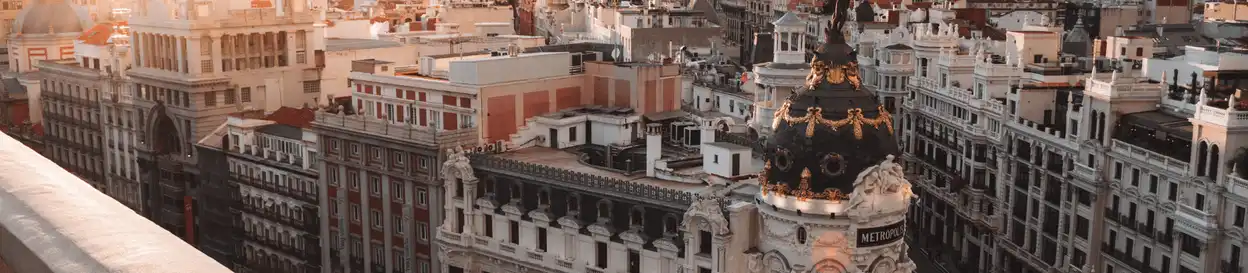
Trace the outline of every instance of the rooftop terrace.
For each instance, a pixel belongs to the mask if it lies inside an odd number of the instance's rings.
[[[69,273],[92,272],[136,272],[227,273],[231,271],[180,239],[119,203],[7,135],[0,134],[0,272],[42,273],[46,272]]]

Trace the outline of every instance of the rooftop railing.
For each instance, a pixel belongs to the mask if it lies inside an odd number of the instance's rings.
[[[0,259],[10,272],[34,273],[131,272],[227,273],[231,271],[177,237],[131,210],[7,135],[0,134]]]

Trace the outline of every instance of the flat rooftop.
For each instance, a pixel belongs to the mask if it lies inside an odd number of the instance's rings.
[[[574,153],[546,147],[530,147],[501,154],[493,155],[495,157],[513,160],[550,167],[584,174],[597,176],[640,184],[658,187],[690,193],[696,193],[706,188],[706,185],[663,180],[658,178],[644,176],[644,172],[633,175],[627,175],[602,169],[582,163],[578,160],[580,156]],[[694,175],[704,173],[700,166],[678,170],[677,173]]]
[[[399,47],[403,45],[399,42],[370,39],[352,39],[330,38],[326,40],[326,50],[331,52],[336,51],[342,51],[368,49]]]

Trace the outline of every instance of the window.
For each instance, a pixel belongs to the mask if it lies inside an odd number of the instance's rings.
[[[370,179],[369,189],[372,196],[381,196],[381,191],[382,183],[380,177],[371,176]]]
[[[392,259],[394,266],[394,270],[397,272],[407,272],[406,269],[409,266],[407,261],[408,261],[403,251],[399,250],[394,250]]]
[[[483,214],[483,227],[482,231],[484,236],[493,238],[493,216],[489,214]]]
[[[510,220],[509,223],[509,242],[512,244],[519,244],[519,224],[518,222],[514,220]]]
[[[546,252],[547,250],[547,232],[546,228],[542,227],[538,227],[537,233],[537,247],[539,251]]]
[[[1136,56],[1138,57],[1142,57],[1144,54],[1143,48],[1141,47],[1137,48],[1136,49]]]
[[[607,268],[608,266],[607,244],[604,242],[596,242],[596,255],[597,261],[596,266],[600,268]]]
[[[575,127],[570,127],[568,135],[570,143],[571,142],[576,142],[577,140],[577,128]]]
[[[1168,195],[1168,200],[1173,201],[1177,201],[1178,187],[1177,183],[1173,182],[1169,182]]]
[[[210,92],[203,93],[205,106],[216,106],[216,92]]]
[[[245,87],[241,88],[241,102],[246,103],[252,102],[251,101],[251,88],[249,87]]]
[[[347,176],[349,190],[353,192],[358,192],[360,189],[359,173],[355,171],[348,170],[347,172],[348,178]]]
[[[330,213],[331,217],[338,217],[340,213],[339,210],[338,204],[336,200],[331,200],[329,201]]]
[[[361,213],[359,204],[352,204],[350,205],[351,211],[351,215],[350,215],[353,222],[359,223],[361,220]]]
[[[379,263],[384,261],[384,257],[385,253],[384,249],[381,244],[377,242],[372,242],[372,253],[371,257],[373,263]]]
[[[427,196],[427,191],[424,189],[418,189],[416,198],[417,200],[417,204],[421,206],[426,206],[428,205]]]
[[[303,84],[303,92],[306,93],[317,93],[321,92],[321,82],[318,80],[313,80],[311,81],[304,81]]]
[[[1199,210],[1204,211],[1205,196],[1202,194],[1196,194],[1196,195],[1194,207]]]
[[[226,90],[224,93],[224,104],[228,105],[230,104],[234,104],[235,102],[235,96],[236,94],[232,91],[234,90]]]
[[[1114,169],[1114,176],[1113,174],[1114,179],[1121,179],[1122,177],[1122,172],[1123,166],[1121,162],[1115,162]]]
[[[370,219],[374,228],[379,229],[380,229],[384,227],[384,222],[380,211],[378,210],[370,210]]]
[[[391,182],[390,192],[392,193],[392,198],[393,202],[403,203],[405,196],[405,189],[403,183],[399,182]]]
[[[1236,205],[1235,208],[1233,222],[1233,226],[1243,228],[1245,225],[1245,218],[1246,214],[1245,207],[1240,206]]]
[[[358,156],[360,155],[360,148],[359,144],[352,143],[351,145],[350,143],[350,155],[359,157]]]
[[[416,232],[418,237],[417,238],[422,241],[428,241],[429,239],[429,231],[428,224],[424,222],[418,222],[416,225]]]
[[[1155,175],[1150,175],[1149,180],[1149,192],[1155,194],[1156,194],[1158,190],[1159,178],[1158,176],[1154,174]]]
[[[399,215],[393,215],[392,218],[392,232],[398,235],[402,235],[405,231],[403,217]]]

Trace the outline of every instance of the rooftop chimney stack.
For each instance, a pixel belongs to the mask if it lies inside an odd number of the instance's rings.
[[[656,166],[658,161],[662,155],[662,135],[661,124],[655,123],[646,124],[646,175],[653,178],[656,174]]]
[[[704,120],[702,125],[701,132],[701,137],[702,143],[712,143],[716,141],[715,136],[716,127],[715,124],[715,120],[711,119],[707,119],[709,120]]]

